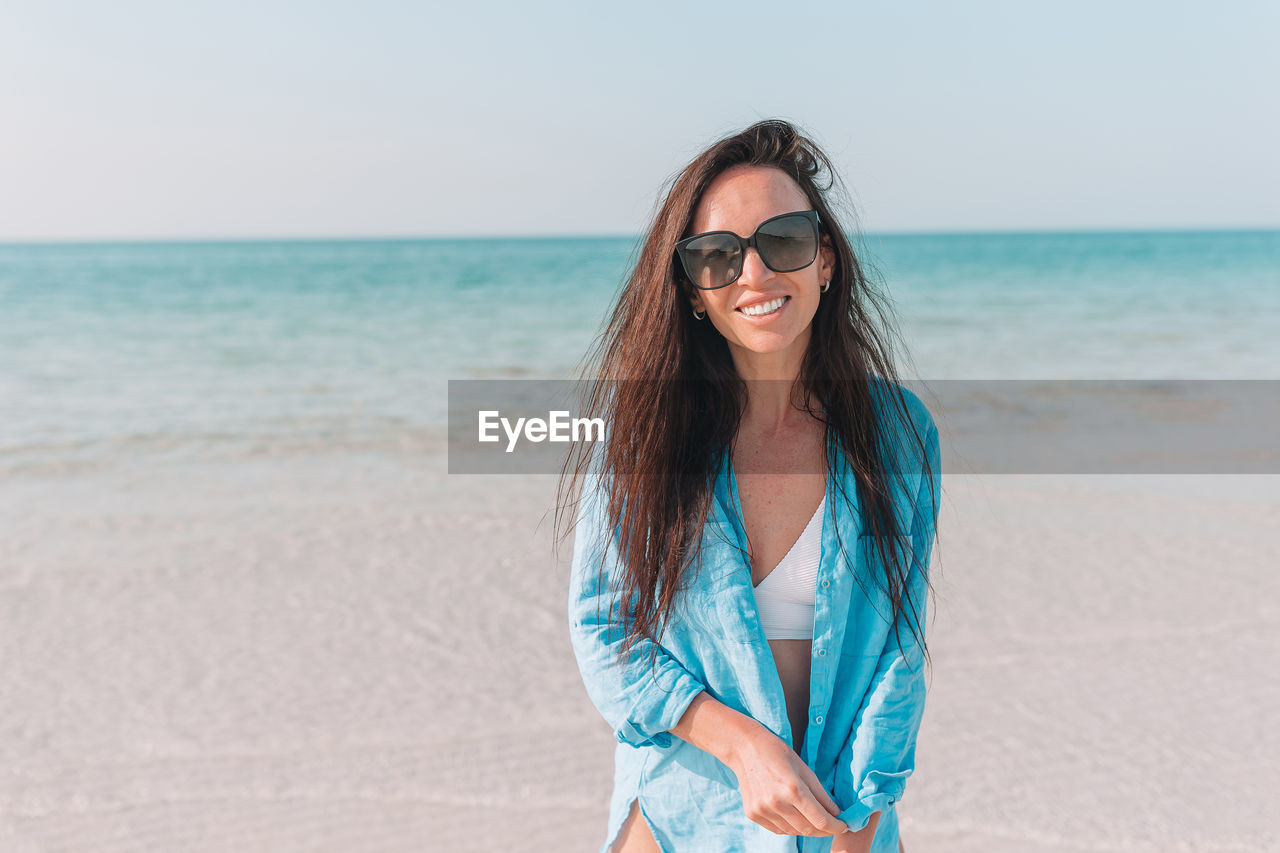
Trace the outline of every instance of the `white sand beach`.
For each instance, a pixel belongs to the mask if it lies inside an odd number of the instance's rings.
[[[594,851],[604,839],[614,740],[584,694],[569,645],[564,605],[570,541],[554,560],[551,531],[554,477],[448,476],[436,455],[344,456],[336,452],[220,465],[188,463],[28,476],[0,486],[3,679],[0,683],[0,851],[64,851]],[[1280,739],[1274,726],[1280,690],[1272,659],[1280,645],[1280,484],[1275,476],[947,476],[934,568],[937,591],[929,627],[934,666],[914,776],[900,807],[906,849],[916,853],[1064,853],[1068,851],[1265,851],[1280,845],[1280,819],[1269,805],[1280,789]]]

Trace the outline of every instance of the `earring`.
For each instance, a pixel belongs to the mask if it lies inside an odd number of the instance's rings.
[[[695,305],[693,309],[693,314],[697,320],[701,320],[705,318],[706,314],[705,309],[700,313],[698,308]]]
[[[829,290],[830,284],[830,280],[826,280],[824,284],[820,286],[820,292],[825,293]]]

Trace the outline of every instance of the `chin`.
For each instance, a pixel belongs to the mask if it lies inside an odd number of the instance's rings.
[[[769,354],[783,351],[793,346],[799,336],[794,334],[785,335],[771,332],[740,337],[736,343],[738,347],[744,350],[759,354]]]

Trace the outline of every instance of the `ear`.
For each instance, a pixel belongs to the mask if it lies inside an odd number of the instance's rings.
[[[682,289],[683,293],[688,300],[692,310],[701,310],[705,307],[702,302],[701,294],[697,288],[687,284]]]
[[[835,271],[835,253],[828,239],[824,237],[819,253],[821,281],[827,281],[833,279]]]

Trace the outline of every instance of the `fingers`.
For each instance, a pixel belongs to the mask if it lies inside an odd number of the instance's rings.
[[[793,806],[781,807],[769,817],[757,813],[752,820],[775,834],[817,837],[825,837],[843,834],[847,828],[846,824],[832,818],[827,819],[831,822],[817,825]]]
[[[820,837],[836,835],[847,831],[847,825],[825,809],[804,785],[791,789],[787,798],[774,801],[766,813],[759,814],[753,819],[769,828],[765,822],[784,829],[780,834]]]
[[[794,806],[787,806],[781,809],[790,827],[789,834],[804,836],[817,836],[826,834],[818,832],[808,819]]]
[[[777,835],[790,835],[795,834],[789,827],[785,829],[780,827],[772,821],[762,816],[757,816],[750,819]]]
[[[810,790],[804,790],[796,801],[795,805],[807,822],[817,830],[819,835],[833,835],[843,832],[850,827],[837,817],[840,810],[819,784],[818,789],[821,797],[832,803],[829,808],[823,806]]]
[[[831,835],[843,832],[847,829],[847,825],[837,817],[841,811],[809,767],[803,766],[801,772],[803,779],[806,784],[795,801],[795,805],[809,823],[822,835]]]
[[[802,796],[799,801],[789,807],[784,815],[790,824],[797,828],[795,834],[810,836],[831,836],[842,832],[848,827],[820,806],[817,801],[809,797]]]
[[[780,806],[772,817],[772,822],[780,828],[776,834],[789,835],[811,835],[811,829],[803,817],[793,807],[785,806]]]
[[[819,804],[833,815],[838,815],[841,811],[821,783],[812,769],[802,762],[798,767],[798,771],[802,779],[807,786],[811,795],[816,798]]]
[[[749,819],[778,835],[805,835],[812,834],[812,828],[804,817],[794,807],[789,801],[777,800],[773,804],[748,810],[747,815]]]
[[[821,784],[817,782],[816,775],[810,785],[811,791],[825,810],[830,814],[837,817],[841,811],[839,807]],[[844,825],[842,821],[836,821]]]

